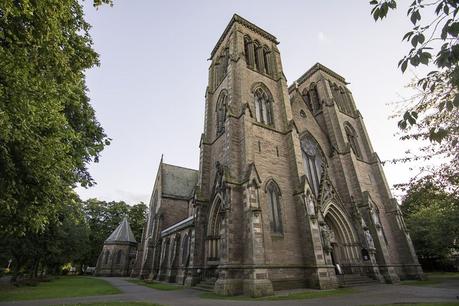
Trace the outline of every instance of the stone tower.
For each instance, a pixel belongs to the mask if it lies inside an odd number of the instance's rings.
[[[253,296],[269,295],[278,289],[305,287],[327,289],[356,280],[394,283],[401,279],[422,277],[422,272],[397,203],[392,197],[379,160],[372,147],[361,116],[343,77],[320,64],[315,65],[289,87],[283,72],[277,38],[239,16],[234,15],[211,53],[208,86],[206,90],[204,131],[201,137],[199,172],[161,163],[153,190],[147,227],[154,230],[142,237],[143,252],[137,256],[141,276],[212,288],[218,293],[227,295],[242,294]],[[174,183],[187,188],[171,188]],[[174,177],[167,182],[163,181],[165,177]]]
[[[205,239],[201,246],[205,255],[200,257],[208,277],[217,277],[216,291],[225,294],[244,293],[257,296],[271,294],[273,290],[272,278],[269,274],[282,272],[287,281],[294,282],[304,279],[304,273],[308,274],[309,285],[327,288],[337,286],[333,266],[326,264],[320,241],[311,237],[302,243],[303,233],[309,230],[304,222],[299,222],[304,213],[301,201],[301,181],[302,173],[300,143],[293,118],[287,84],[282,68],[280,55],[275,37],[235,14],[211,54],[211,63],[206,99],[205,127],[201,143],[200,177],[198,199],[202,199],[203,205],[198,205],[198,212],[203,214],[203,220],[212,220],[206,228]],[[300,265],[305,266],[305,250],[314,250],[321,258],[308,253],[307,266],[316,267],[309,270],[289,268]],[[319,273],[328,276],[321,279]]]
[[[107,239],[105,240],[103,248],[99,256],[96,268],[96,275],[105,276],[129,276],[133,265],[137,247],[137,243],[134,236],[128,221],[126,217],[123,220]]]

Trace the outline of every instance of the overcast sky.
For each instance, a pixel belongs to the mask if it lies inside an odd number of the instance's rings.
[[[90,189],[76,189],[83,199],[94,197],[105,200],[123,200],[131,204],[141,201],[148,202],[161,155],[167,163],[198,169],[199,159],[199,140],[203,129],[204,97],[207,81],[210,52],[235,12],[277,37],[285,74],[290,84],[318,61],[345,77],[359,109],[363,116],[374,148],[382,160],[401,156],[407,147],[395,137],[396,122],[387,118],[394,109],[389,104],[400,100],[406,93],[405,86],[413,75],[409,70],[404,76],[397,67],[397,63],[410,47],[400,41],[403,34],[409,30],[410,24],[406,16],[406,7],[402,7],[387,20],[375,23],[370,14],[371,8],[367,1],[356,0],[350,1],[335,0],[323,1],[279,1],[275,0],[201,1],[140,1],[115,0],[114,6],[94,9],[89,1],[85,2],[86,20],[93,26],[91,33],[96,51],[100,54],[101,66],[86,72],[90,98],[98,119],[113,142],[103,152],[99,163],[90,166],[90,171],[98,184]],[[385,171],[389,184],[404,182],[412,175],[406,165],[391,166],[386,164]]]

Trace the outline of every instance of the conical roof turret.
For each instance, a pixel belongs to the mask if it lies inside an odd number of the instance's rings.
[[[133,233],[128,221],[126,217],[125,217],[121,223],[118,226],[106,240],[105,242],[129,242],[136,243],[136,240]]]

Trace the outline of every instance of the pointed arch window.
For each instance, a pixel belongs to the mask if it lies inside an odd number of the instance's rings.
[[[182,244],[182,256],[181,260],[182,266],[187,266],[188,264],[188,260],[190,252],[189,253],[190,245],[190,239],[191,237],[189,233],[185,234]]]
[[[256,120],[261,123],[263,123],[267,125],[273,125],[272,110],[272,104],[266,91],[261,88],[258,88],[255,92],[254,97],[255,95],[255,106]]]
[[[263,49],[264,62],[265,66],[265,71],[268,75],[272,75],[273,74],[272,63],[271,52],[267,46],[266,45]]]
[[[222,134],[224,132],[225,128],[226,113],[227,105],[227,94],[224,92],[222,92],[219,97],[217,102],[216,109],[216,135],[218,136]]]
[[[119,250],[117,253],[116,257],[115,264],[120,264],[121,262],[122,254],[122,250]]]
[[[275,182],[271,181],[266,187],[267,195],[267,201],[270,212],[270,220],[271,230],[273,233],[282,234],[283,232],[282,217],[280,201],[280,190]]]
[[[319,97],[316,84],[312,83],[309,87],[309,89],[307,88],[304,89],[302,95],[304,100],[310,111],[314,114],[318,111],[320,110],[321,106],[320,107]]]
[[[322,175],[324,161],[320,149],[317,144],[315,140],[310,137],[306,137],[301,140],[301,146],[303,158],[303,164],[305,173],[307,177],[309,183],[314,192],[315,196],[317,197],[319,193],[319,188],[320,182]]]
[[[222,208],[222,201],[219,196],[215,201],[211,210],[209,217],[207,232],[207,259],[212,261],[219,260],[220,256],[220,251],[221,239],[223,235],[224,227],[223,229],[224,217],[224,212]]]
[[[244,50],[245,54],[246,62],[248,66],[253,67],[254,65],[254,46],[249,36],[245,36],[244,39]]]
[[[357,135],[354,129],[351,125],[347,123],[345,126],[345,131],[347,139],[351,148],[355,155],[359,158],[363,157],[362,156],[358,142],[357,137]]]
[[[108,264],[110,253],[108,249],[105,253],[104,264]]]
[[[259,41],[255,41],[253,44],[254,52],[254,59],[255,65],[256,70],[261,71],[262,65],[261,66],[262,58],[260,58],[260,54],[262,57],[262,52],[260,52],[260,48],[261,48],[259,43],[257,42]]]

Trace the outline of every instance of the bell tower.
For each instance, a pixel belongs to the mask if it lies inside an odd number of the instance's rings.
[[[273,289],[287,283],[299,287],[306,285],[322,288],[337,287],[333,266],[327,264],[323,255],[322,245],[318,229],[312,229],[307,222],[303,197],[304,191],[304,172],[302,164],[299,136],[293,119],[286,78],[283,73],[277,38],[239,16],[235,14],[211,53],[209,72],[209,82],[206,93],[204,132],[200,144],[200,175],[196,199],[195,266],[202,266],[201,275],[195,269],[193,273],[196,277],[210,281],[215,280],[214,291],[227,295],[244,293],[253,296],[272,295]],[[277,275],[282,275],[282,280],[274,281]]]

